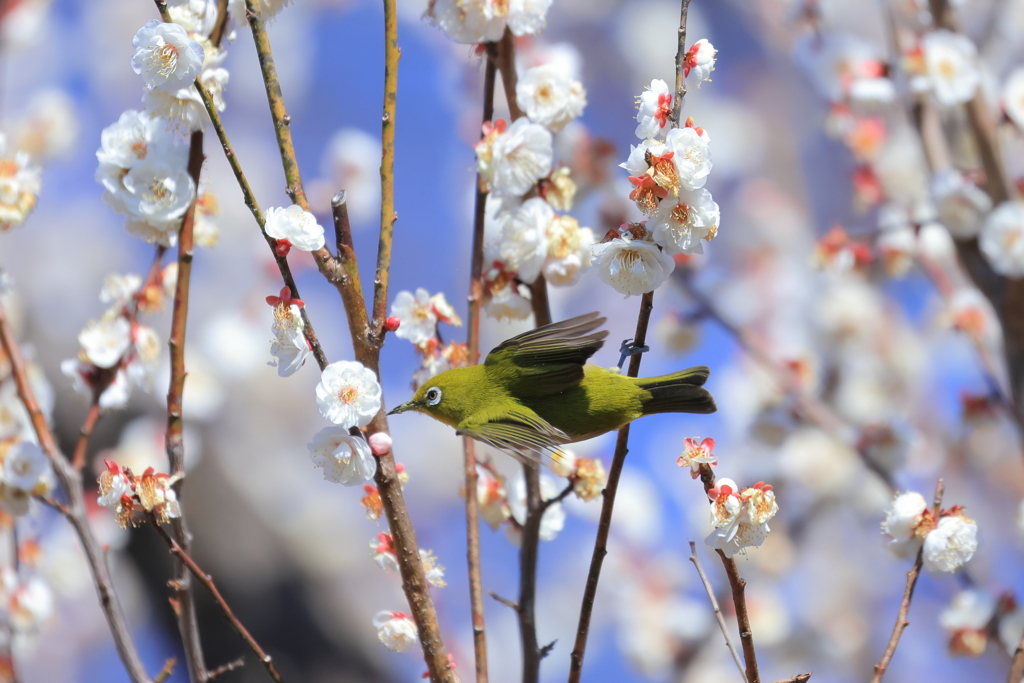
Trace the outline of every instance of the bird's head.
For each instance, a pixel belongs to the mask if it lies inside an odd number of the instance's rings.
[[[418,389],[411,400],[396,407],[389,411],[388,415],[399,414],[410,410],[427,414],[442,422],[456,427],[461,419],[460,402],[459,398],[465,392],[461,390],[459,373],[450,370],[431,378]]]

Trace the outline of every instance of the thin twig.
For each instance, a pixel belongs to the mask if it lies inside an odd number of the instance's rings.
[[[1013,655],[1007,679],[1007,683],[1020,683],[1024,678],[1024,638],[1023,636]]]
[[[172,554],[183,563],[195,578],[208,589],[218,606],[233,628],[252,650],[264,665],[268,673],[275,682],[281,683],[282,679],[273,663],[271,656],[265,652],[235,615],[217,588],[211,576],[203,571],[192,558],[167,532],[159,523],[154,514],[150,512],[148,516],[152,526],[164,540]]]
[[[518,105],[516,92],[517,80],[517,75],[515,63],[515,50],[514,37],[510,29],[506,27],[504,34],[496,45],[495,64],[501,74],[503,87],[511,119],[514,121],[525,114]]]
[[[465,436],[463,440],[466,517],[467,558],[474,651],[476,683],[488,683],[488,668],[480,551],[479,499],[477,495],[478,477],[474,439]],[[481,187],[478,173],[475,203],[467,324],[467,342],[469,363],[475,365],[480,361],[480,317],[483,295],[482,274],[483,270],[484,234],[487,194]],[[497,49],[493,42],[485,45],[486,54],[484,80],[482,122],[489,122],[493,117]]]
[[[178,236],[177,275],[169,340],[170,358],[170,378],[167,399],[167,420],[165,446],[171,475],[176,478],[174,489],[180,504],[184,479],[183,398],[186,373],[185,364],[185,343],[189,301],[190,281],[194,251],[193,233],[201,170],[205,158],[203,150],[204,135],[202,131],[192,132],[188,164],[188,172],[194,183],[196,193],[182,221]],[[175,562],[173,583],[180,606],[176,613],[185,653],[186,663],[191,680],[205,683],[209,675],[205,665],[194,599],[191,589],[191,578],[187,569],[179,562]],[[182,516],[171,521],[172,531],[176,541],[185,552],[189,552],[191,536]]]
[[[173,673],[174,668],[177,662],[176,658],[171,657],[165,660],[164,666],[154,679],[153,683],[162,683],[168,679]]]
[[[106,618],[117,650],[132,683],[149,683],[150,679],[142,663],[117,598],[109,572],[105,564],[101,547],[93,534],[84,503],[81,475],[60,452],[55,439],[39,406],[29,381],[23,355],[7,319],[5,310],[0,303],[0,343],[11,365],[11,373],[15,380],[19,397],[30,417],[40,445],[51,464],[57,479],[67,498],[67,503],[59,508],[70,522],[79,538],[87,559],[102,609]]]
[[[744,654],[746,677],[748,683],[760,683],[760,677],[745,598],[745,590],[746,582],[740,577],[735,560],[726,556],[721,550],[715,550],[723,562],[730,585],[740,633],[741,646]]]
[[[680,19],[677,36],[678,41],[675,62],[675,95],[670,122],[672,127],[679,127],[683,102],[687,90],[684,76],[685,70],[687,26],[687,17],[690,0],[681,0],[681,6]]]
[[[614,453],[608,475],[608,479],[603,495],[602,507],[592,556],[581,607],[574,645],[570,658],[569,683],[580,683],[583,663],[597,588],[604,559],[607,554],[607,546],[617,488],[628,450],[628,443],[630,427],[628,424],[619,430]],[[639,347],[644,346],[653,305],[653,291],[642,296],[634,340],[634,344]],[[627,375],[631,377],[638,377],[642,354],[634,354],[630,359]]]
[[[773,683],[805,683],[811,678],[812,674],[810,673],[806,673],[802,674],[799,674],[789,678],[778,680]]]
[[[518,604],[511,600],[505,598],[492,591],[488,591],[488,595],[498,602],[518,612]]]
[[[300,294],[286,257],[279,255],[276,250],[276,240],[268,235],[265,229],[266,221],[228,137],[219,114],[214,104],[212,97],[203,85],[197,79],[195,86],[200,95],[229,164],[242,192],[244,202],[254,217],[264,238],[268,245],[281,275],[284,285],[288,287],[293,298],[301,298]],[[310,346],[319,367],[322,371],[327,365],[327,360],[308,315],[306,307],[301,307],[300,312],[304,325],[303,332]],[[331,270],[329,261],[318,261],[318,266],[322,272]]]
[[[889,640],[879,662],[874,668],[874,674],[870,683],[880,683],[894,655],[903,632],[909,624],[907,618],[915,587],[923,565],[923,548],[918,551],[914,564],[906,575],[906,584],[895,624]],[[933,502],[933,514],[937,520],[944,491],[944,481],[940,479],[937,484]]]
[[[243,667],[245,663],[244,657],[239,657],[239,658],[218,667],[210,671],[208,676],[208,680],[213,680],[222,674],[230,672]]]
[[[728,628],[711,585],[701,566],[696,550],[696,544],[690,540],[689,544],[691,551],[690,560],[694,565],[707,594],[727,646],[732,656],[743,681],[746,683],[747,679],[743,663],[734,645],[731,640],[728,632]]]

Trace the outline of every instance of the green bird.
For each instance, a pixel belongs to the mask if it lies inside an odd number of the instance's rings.
[[[566,444],[588,439],[624,426],[641,417],[661,413],[712,413],[717,409],[712,395],[703,387],[711,371],[704,365],[652,378],[633,378],[586,362],[603,345],[608,331],[596,331],[607,319],[592,313],[533,329],[510,339],[491,350],[483,364],[444,371],[421,386],[411,400],[391,410],[389,416],[411,410],[421,412],[455,428],[456,432],[521,456],[535,459],[537,451],[553,453]]]

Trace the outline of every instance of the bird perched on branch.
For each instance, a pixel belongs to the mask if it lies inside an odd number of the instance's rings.
[[[457,434],[467,436],[523,457],[536,458],[536,452],[555,451],[561,446],[615,430],[641,417],[659,413],[712,413],[717,409],[713,397],[703,386],[711,371],[704,365],[666,375],[649,378],[633,378],[586,362],[603,345],[608,331],[596,331],[607,319],[592,313],[533,329],[510,339],[491,350],[483,364],[444,371],[420,387],[411,400],[391,410],[389,416],[411,410],[425,413],[457,429]]]

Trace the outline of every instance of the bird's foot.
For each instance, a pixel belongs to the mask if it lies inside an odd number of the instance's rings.
[[[621,355],[618,364],[619,371],[621,371],[627,358],[631,356],[641,354],[650,350],[649,346],[638,346],[633,343],[634,339],[630,338],[631,339],[624,340],[620,346],[620,351]]]

